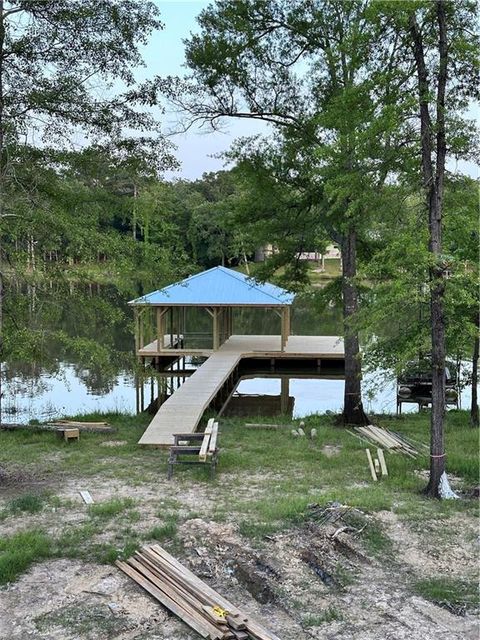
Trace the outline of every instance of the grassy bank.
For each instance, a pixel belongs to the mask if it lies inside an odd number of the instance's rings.
[[[0,527],[2,531],[0,550],[0,583],[15,579],[35,561],[53,557],[69,557],[108,562],[129,554],[143,542],[158,540],[181,548],[181,527],[197,518],[234,527],[239,536],[261,547],[267,536],[302,526],[311,519],[311,505],[334,501],[356,507],[369,518],[369,525],[362,534],[362,542],[371,555],[389,555],[392,543],[379,515],[389,512],[412,531],[429,531],[428,545],[453,540],[458,533],[448,522],[455,517],[476,518],[477,504],[467,493],[478,481],[478,432],[468,426],[467,412],[448,412],[446,429],[447,465],[454,486],[464,496],[461,500],[439,502],[426,499],[421,492],[427,481],[428,457],[424,454],[413,460],[400,454],[386,454],[389,476],[375,483],[371,480],[363,443],[343,429],[335,426],[332,416],[312,416],[304,419],[306,438],[294,438],[289,430],[251,430],[244,426],[246,421],[265,422],[270,419],[221,419],[221,451],[217,477],[212,482],[205,468],[178,467],[172,482],[166,482],[166,451],[140,448],[137,442],[150,417],[117,414],[81,416],[76,419],[105,419],[117,429],[113,434],[82,433],[79,442],[66,443],[53,433],[24,431],[0,432],[0,466],[6,490],[0,504]],[[377,416],[375,423],[395,430],[419,442],[428,443],[429,415]],[[95,504],[87,508],[78,497],[79,489],[89,489],[95,497]],[[435,585],[417,582],[415,588],[435,593]],[[312,428],[318,430],[315,438],[308,437]]]

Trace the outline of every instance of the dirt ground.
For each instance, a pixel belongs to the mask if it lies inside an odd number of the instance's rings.
[[[416,575],[445,575],[460,578],[475,571],[479,541],[477,523],[473,517],[460,513],[448,518],[448,532],[442,519],[431,521],[424,527],[403,521],[394,513],[385,510],[375,515],[391,542],[388,555],[372,554],[353,532],[337,533],[342,523],[320,524],[313,519],[261,539],[250,539],[241,535],[235,521],[218,522],[212,517],[217,506],[216,488],[209,484],[168,483],[160,478],[156,484],[132,486],[125,482],[90,477],[83,482],[77,479],[74,488],[64,487],[55,492],[69,506],[47,507],[39,513],[9,517],[0,522],[0,536],[9,535],[26,527],[39,527],[54,535],[67,524],[80,524],[88,520],[88,512],[76,489],[88,488],[97,503],[115,496],[134,498],[139,517],[134,528],[146,531],[154,524],[163,500],[181,501],[182,516],[174,543],[161,543],[217,590],[284,640],[306,640],[310,638],[333,640],[475,640],[480,632],[478,617],[472,613],[456,614],[415,594],[409,586]],[[197,638],[196,634],[162,607],[115,567],[77,559],[57,558],[35,564],[14,582],[0,589],[0,640],[176,640]],[[257,491],[262,479],[248,474],[249,483],[240,473],[224,480],[241,495]],[[111,532],[107,524],[103,536],[107,539]],[[371,516],[364,516],[367,527]]]

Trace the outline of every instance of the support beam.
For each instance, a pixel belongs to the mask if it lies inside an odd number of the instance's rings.
[[[215,307],[213,310],[213,349],[218,350],[220,345],[219,326],[219,309]]]
[[[143,313],[143,309],[139,312],[138,317],[139,326],[138,335],[139,349],[141,349],[145,346],[144,337],[144,324]]]
[[[284,415],[288,412],[289,396],[289,379],[286,375],[281,378],[281,414]]]
[[[169,309],[162,307],[157,307],[157,351],[161,351],[164,347],[165,325],[165,315]]]
[[[289,307],[282,308],[281,321],[281,351],[284,352],[285,348],[288,338],[290,332],[289,321],[290,316],[289,315]]]
[[[139,313],[137,307],[134,307],[134,328],[135,350],[135,355],[136,357],[140,348],[139,335]]]

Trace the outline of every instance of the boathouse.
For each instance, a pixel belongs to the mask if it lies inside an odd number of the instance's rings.
[[[272,364],[278,359],[309,359],[315,361],[320,369],[322,359],[344,361],[343,340],[336,336],[291,336],[291,308],[294,298],[293,294],[272,284],[260,282],[234,270],[218,266],[143,296],[130,302],[135,314],[135,349],[137,357],[143,362],[154,362],[158,369],[163,361],[169,363],[187,356],[198,356],[208,358],[160,407],[138,443],[145,445],[163,447],[173,444],[173,434],[193,432],[197,429],[203,414],[226,384],[234,382],[239,363],[244,358],[269,360]],[[246,307],[267,309],[280,316],[280,335],[239,335],[235,333],[235,310]],[[200,309],[211,318],[211,343],[201,348],[189,345],[189,311],[193,308]]]

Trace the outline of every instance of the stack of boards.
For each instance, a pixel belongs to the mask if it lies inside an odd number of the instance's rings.
[[[372,425],[355,427],[355,432],[359,434],[364,438],[392,452],[400,452],[412,457],[416,457],[419,452],[406,438],[396,433]]]
[[[275,635],[250,618],[201,580],[158,545],[150,545],[145,547],[125,562],[117,560],[116,565],[125,573],[146,590],[152,596],[186,623],[203,637],[213,640],[235,639],[240,640],[281,640]]]

